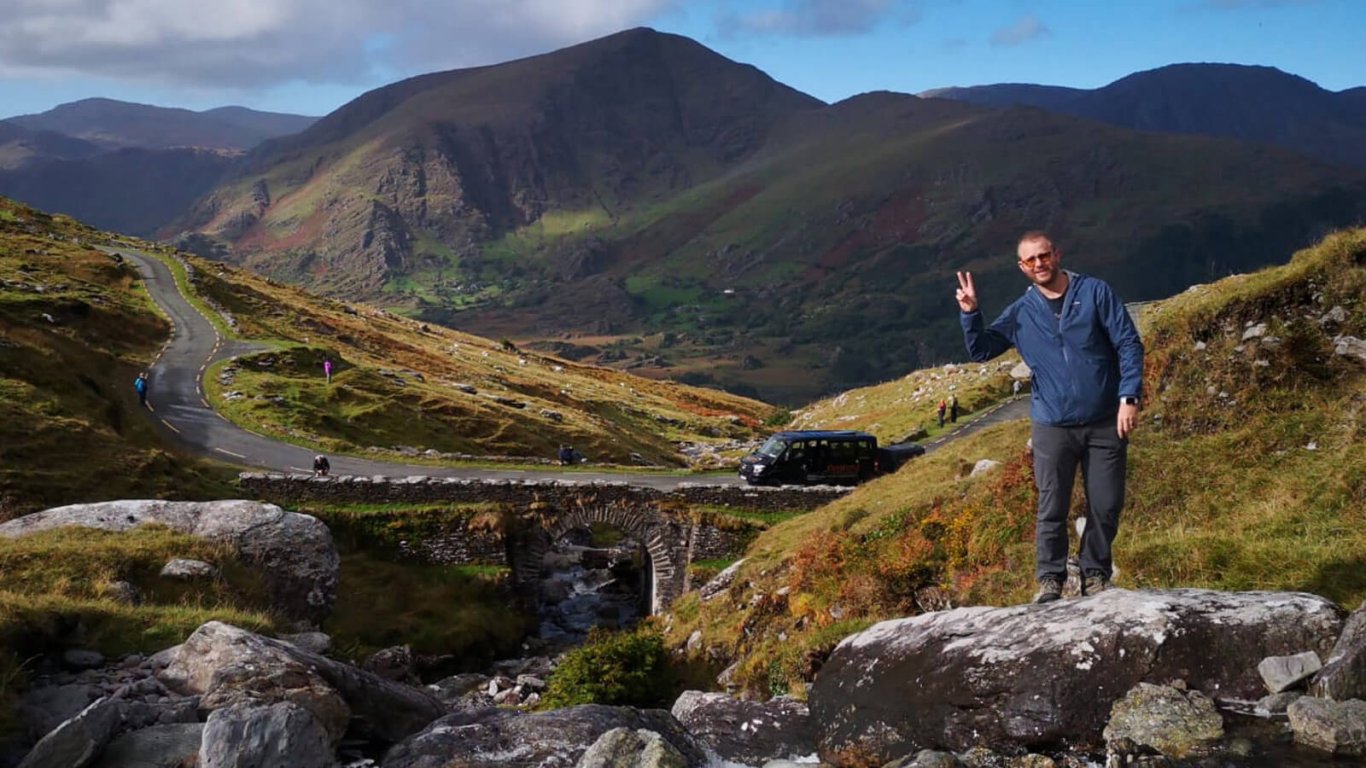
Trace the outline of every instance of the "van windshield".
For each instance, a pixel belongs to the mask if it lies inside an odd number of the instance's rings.
[[[775,436],[768,439],[756,452],[758,455],[770,458],[777,458],[787,446],[787,442]]]

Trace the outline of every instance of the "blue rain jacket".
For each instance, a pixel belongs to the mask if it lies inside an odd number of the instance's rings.
[[[1055,426],[1081,425],[1115,417],[1121,396],[1142,397],[1143,347],[1136,327],[1119,298],[1105,281],[1068,271],[1069,281],[1060,318],[1056,318],[1047,300],[1033,284],[986,329],[980,310],[960,315],[967,349],[972,360],[983,363],[1015,346],[1030,369],[1033,378],[1031,416],[1033,422]]]

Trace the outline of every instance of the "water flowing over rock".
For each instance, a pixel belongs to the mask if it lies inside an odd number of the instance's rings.
[[[544,712],[524,713],[501,709],[490,709],[449,715],[434,722],[420,733],[390,749],[382,763],[383,768],[428,768],[451,765],[533,765],[539,768],[573,768],[589,747],[610,730],[623,727],[633,732],[644,730],[658,734],[684,757],[686,765],[695,768],[705,765],[704,753],[673,716],[663,710],[646,710],[598,705],[584,705]]]
[[[271,587],[273,603],[291,619],[313,626],[330,614],[335,602],[340,560],[326,525],[311,516],[284,511],[276,505],[242,500],[203,502],[174,502],[154,500],[134,500],[70,505],[37,512],[0,525],[0,536],[14,538],[73,525],[110,531],[125,531],[149,524],[161,524],[179,532],[230,544],[243,559],[258,566]]]
[[[959,750],[981,745],[999,749],[1097,744],[1112,704],[1139,683],[1181,680],[1215,699],[1257,700],[1265,692],[1255,668],[1264,657],[1330,649],[1342,626],[1342,612],[1328,600],[1303,593],[1223,593],[1200,590],[1136,591],[1113,589],[1092,597],[1007,608],[964,608],[883,622],[840,642],[817,677],[809,698],[821,759],[837,765],[889,761],[925,748]]]

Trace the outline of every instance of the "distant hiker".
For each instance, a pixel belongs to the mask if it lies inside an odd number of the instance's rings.
[[[955,394],[950,400],[950,418],[951,422],[956,423],[959,413],[959,404],[958,399]]]
[[[1036,604],[1059,600],[1065,578],[1068,549],[1067,520],[1076,472],[1080,464],[1087,501],[1087,525],[1081,537],[1082,594],[1091,595],[1107,589],[1113,573],[1111,550],[1124,500],[1127,442],[1136,425],[1141,394],[1144,349],[1139,334],[1122,301],[1105,281],[1061,269],[1061,252],[1044,232],[1025,233],[1017,244],[1018,266],[1032,284],[989,328],[984,325],[971,272],[958,272],[957,300],[967,348],[973,361],[984,362],[1015,346],[1035,376],[1031,410],[1033,462],[1038,501],[1036,528]]]
[[[138,396],[140,405],[145,407],[147,403],[147,396],[149,384],[148,374],[145,372],[140,372],[135,380],[134,385],[135,390]]]
[[[330,463],[326,456],[322,455],[316,455],[313,461],[313,469],[315,476],[327,476],[330,471]]]
[[[558,451],[558,461],[561,466],[566,466],[574,463],[575,459],[575,451],[569,444],[560,444]]]
[[[323,365],[326,381],[329,385],[330,383],[333,368],[333,362],[329,359],[325,359]]]
[[[940,428],[943,428],[945,421],[945,417],[947,405],[945,400],[941,398],[938,404],[937,410],[938,416],[938,423]]]
[[[1012,384],[1013,396],[1018,397],[1020,393],[1021,389],[1021,382],[1019,379],[1015,379]]]

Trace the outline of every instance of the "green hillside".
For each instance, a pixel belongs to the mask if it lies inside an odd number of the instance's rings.
[[[185,499],[226,493],[229,473],[163,449],[144,410],[138,409],[132,383],[138,371],[150,363],[170,329],[142,287],[135,269],[91,247],[108,240],[110,236],[60,216],[52,216],[0,197],[0,518],[59,503],[171,495]]]
[[[1289,264],[1200,286],[1152,307],[1145,320],[1147,407],[1131,444],[1128,501],[1116,546],[1117,586],[1307,590],[1355,608],[1366,595],[1366,458],[1362,429],[1366,392],[1366,359],[1336,351],[1338,337],[1366,338],[1366,228],[1341,232],[1294,256]],[[1032,592],[1034,504],[1027,420],[994,426],[924,457],[820,510],[770,528],[752,546],[732,589],[707,603],[689,595],[677,604],[669,640],[682,648],[691,632],[701,628],[704,640],[696,658],[740,660],[739,683],[762,694],[802,690],[837,640],[878,620],[955,605],[1019,603]],[[905,409],[917,413],[912,392],[938,383],[925,371],[925,379],[893,382],[841,395],[839,411],[854,423],[875,424],[891,399],[906,398]],[[968,476],[978,459],[1001,461],[1001,467],[975,479]],[[828,403],[807,412],[831,414]],[[1073,510],[1084,509],[1079,488]],[[1261,337],[1247,331],[1265,322]]]

